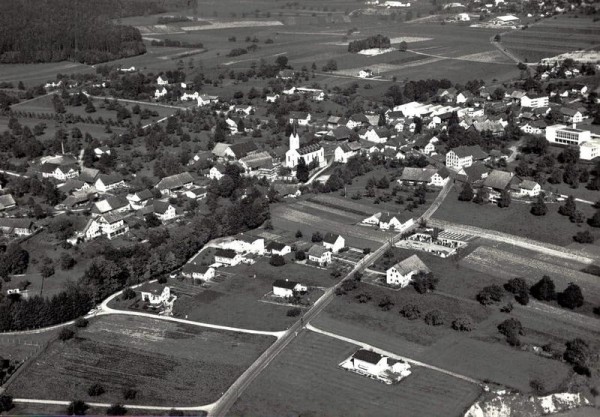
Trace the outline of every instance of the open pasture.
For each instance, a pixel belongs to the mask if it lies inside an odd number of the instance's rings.
[[[317,415],[338,416],[356,416],[375,415],[383,417],[396,416],[400,412],[403,417],[417,417],[461,416],[481,392],[476,385],[427,369],[413,367],[411,375],[396,385],[387,385],[341,369],[338,364],[357,350],[356,346],[312,332],[303,334],[281,353],[245,392],[230,411],[232,416],[263,415],[296,416],[304,412],[313,412]]]
[[[513,201],[510,207],[502,209],[492,204],[478,205],[474,203],[458,201],[458,192],[455,187],[448,195],[444,202],[436,212],[433,217],[437,219],[489,229],[563,246],[570,245],[573,241],[572,237],[579,231],[586,230],[587,226],[579,227],[564,216],[558,214],[559,203],[547,204],[548,210],[546,216],[535,216],[530,213],[531,205]],[[577,206],[585,215],[587,219],[596,212],[591,206],[578,202]],[[591,229],[598,242],[600,238],[600,231]]]
[[[78,398],[86,401],[121,402],[166,406],[172,405],[194,405],[213,402],[274,340],[268,337],[217,331],[144,318],[113,316],[100,318],[91,322],[88,328],[79,330],[75,338],[65,342],[56,341],[22,372],[9,388],[10,394],[16,397],[60,400]],[[100,383],[106,392],[98,397],[90,397],[86,391],[93,383]],[[130,388],[138,391],[135,399],[124,400],[122,391]]]
[[[592,49],[600,46],[600,28],[597,22],[593,22],[592,17],[584,16],[560,15],[549,19],[545,19],[530,25],[526,30],[513,31],[502,36],[501,42],[503,46],[521,58],[525,62],[538,62],[541,58],[552,57],[567,52],[583,49]]]
[[[92,73],[96,70],[89,65],[72,62],[58,62],[54,63],[26,64],[0,64],[0,82],[11,82],[16,85],[21,80],[27,88],[51,81],[56,81],[56,75],[59,73],[65,74],[76,73]]]
[[[289,263],[281,267],[274,267],[269,264],[267,259],[262,259],[252,266],[242,265],[229,268],[223,268],[219,272],[227,277],[220,282],[212,284],[210,288],[202,291],[195,295],[184,294],[175,301],[174,308],[174,315],[178,317],[215,324],[259,330],[274,331],[286,330],[298,317],[288,317],[286,314],[290,307],[261,301],[264,295],[272,291],[272,285],[275,280],[284,278],[310,286],[328,287],[337,282],[329,276],[329,271],[305,265]],[[320,296],[316,293],[309,295],[311,304],[315,301],[314,297]]]

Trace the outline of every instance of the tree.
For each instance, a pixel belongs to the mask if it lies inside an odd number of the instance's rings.
[[[29,254],[26,250],[22,249],[17,242],[11,242],[6,248],[4,254],[0,255],[0,277],[6,277],[10,274],[20,274],[25,273],[29,262]]]
[[[570,341],[566,342],[566,348],[563,357],[565,361],[575,366],[583,367],[587,367],[589,363],[593,356],[593,352],[587,342],[580,338],[577,338]]]
[[[309,170],[307,165],[303,158],[300,158],[297,167],[296,177],[300,182],[305,183],[309,178]]]
[[[563,292],[557,294],[557,300],[559,305],[566,308],[571,309],[577,308],[582,306],[584,302],[584,298],[580,287],[574,283],[570,283],[567,287]]]
[[[544,200],[545,196],[544,193],[540,193],[537,198],[535,202],[533,203],[530,211],[532,215],[539,216],[545,216],[548,210]]]
[[[513,294],[517,294],[524,291],[528,291],[529,289],[527,282],[522,278],[518,277],[510,279],[507,283],[504,284],[504,289],[509,292]]]
[[[269,262],[270,264],[271,265],[276,267],[285,265],[285,260],[283,256],[275,254],[276,255],[272,255]]]
[[[484,204],[488,197],[487,192],[484,188],[480,188],[477,192],[473,200],[474,202],[478,204]]]
[[[11,410],[14,407],[13,398],[11,395],[6,394],[2,394],[1,396],[0,394],[0,412],[7,412]]]
[[[585,230],[585,231],[578,232],[574,237],[573,235],[573,240],[579,243],[584,244],[590,244],[594,242],[595,240],[594,236],[592,234],[589,230]]]
[[[439,310],[433,310],[429,312],[424,316],[424,320],[427,325],[434,326],[439,326],[444,324],[445,322],[445,318],[443,313]]]
[[[93,383],[88,389],[88,395],[93,397],[95,396],[99,396],[105,393],[105,389],[102,385],[98,383]]]
[[[524,334],[523,327],[520,321],[514,318],[511,318],[504,321],[498,325],[498,331],[505,336],[508,343],[512,346],[519,346],[520,344],[519,336]]]
[[[588,224],[592,227],[596,228],[600,228],[600,210],[599,210],[589,219],[588,220]]]
[[[472,201],[474,197],[474,194],[473,189],[470,184],[471,183],[465,182],[461,191],[458,197],[459,202],[460,201]]]
[[[297,250],[295,253],[295,259],[301,261],[306,259],[306,255],[304,251],[302,250]]]
[[[154,228],[162,225],[162,224],[161,220],[157,217],[155,213],[150,213],[144,217],[147,228]]]
[[[127,409],[123,406],[119,404],[113,404],[106,410],[106,414],[112,416],[122,416],[126,414],[127,413]]]
[[[299,230],[298,229],[295,235],[296,238],[302,238],[303,236],[302,232]]]
[[[137,395],[137,390],[131,388],[127,388],[123,390],[123,397],[126,401],[127,400],[135,399]]]
[[[40,273],[43,278],[47,278],[53,275],[54,275],[55,271],[54,266],[51,264],[45,264],[40,267]]]
[[[427,292],[435,290],[436,287],[439,280],[433,273],[419,273],[413,277],[411,284],[416,291],[420,294],[423,294]]]
[[[128,287],[129,288],[124,289],[122,295],[123,299],[126,300],[132,299],[136,297],[136,292],[132,289]]]
[[[89,407],[84,401],[80,400],[73,400],[68,406],[66,411],[67,415],[85,415],[86,411],[90,408]]]
[[[498,207],[503,208],[509,207],[511,202],[511,197],[510,193],[506,190],[502,190],[498,202]]]
[[[84,328],[88,326],[89,322],[88,320],[83,317],[80,317],[76,319],[74,325],[78,328]]]
[[[419,307],[413,304],[407,304],[400,310],[400,314],[404,317],[410,320],[415,320],[421,317],[421,313]]]
[[[452,327],[454,330],[461,331],[469,331],[473,330],[474,326],[472,319],[468,316],[461,316],[452,321]]]
[[[542,279],[535,284],[530,288],[530,294],[535,298],[541,301],[551,301],[556,299],[555,285],[551,278],[545,275]]]
[[[564,205],[561,205],[558,210],[558,213],[564,216],[568,216],[570,217],[575,213],[576,209],[576,205],[574,197],[571,195],[569,195],[566,200]]]
[[[378,305],[381,309],[383,311],[388,311],[392,308],[394,304],[391,299],[387,296],[385,296],[379,301]]]
[[[59,337],[58,335],[59,340],[63,341],[63,342],[68,340],[74,337],[75,333],[71,328],[63,328],[59,333]]]
[[[316,243],[321,242],[323,241],[323,237],[321,233],[317,231],[312,234],[311,241]]]
[[[76,262],[74,258],[70,255],[68,253],[64,252],[65,253],[62,253],[59,259],[61,269],[64,270],[69,270],[73,268]]]
[[[476,299],[483,305],[488,305],[496,303],[501,301],[503,297],[504,293],[503,289],[499,285],[495,285],[486,286],[477,294]]]
[[[399,45],[399,50],[400,52],[404,52],[407,51],[408,46],[406,41],[401,41]]]

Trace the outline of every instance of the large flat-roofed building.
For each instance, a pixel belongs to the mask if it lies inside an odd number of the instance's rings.
[[[546,138],[549,142],[563,145],[576,146],[580,149],[580,159],[587,160],[591,160],[599,156],[600,156],[600,136],[593,134],[588,130],[577,129],[574,125],[570,127],[560,124],[549,126],[546,129]]]

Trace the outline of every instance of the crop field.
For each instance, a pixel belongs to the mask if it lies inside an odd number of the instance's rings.
[[[411,375],[396,385],[387,385],[341,369],[338,364],[357,350],[356,346],[318,334],[307,332],[298,338],[272,362],[239,399],[230,412],[232,416],[263,415],[296,416],[304,412],[313,412],[317,415],[338,416],[356,416],[375,415],[383,417],[391,416],[416,417],[462,416],[480,392],[477,386],[450,376],[423,368],[413,367]]]
[[[546,19],[531,25],[525,30],[513,31],[503,36],[501,42],[503,46],[520,57],[526,62],[537,62],[542,58],[555,56],[563,53],[581,49],[592,49],[600,45],[600,28],[597,23],[593,21],[591,17],[581,16],[576,17],[570,16],[558,16],[550,19]]]
[[[94,68],[88,65],[71,62],[59,62],[55,63],[27,64],[0,64],[0,82],[11,82],[16,85],[19,81],[23,81],[26,87],[30,87],[51,81],[55,81],[57,73],[69,74],[72,73],[91,73],[96,72]]]
[[[119,316],[101,318],[92,322],[87,329],[80,329],[75,338],[65,342],[56,341],[22,372],[9,388],[11,395],[21,398],[36,398],[61,400],[79,398],[86,401],[124,402],[122,391],[130,388],[137,391],[136,398],[125,402],[166,406],[170,404],[185,405],[194,405],[213,402],[273,341],[268,337],[209,330],[150,319]],[[86,391],[93,383],[100,383],[106,392],[98,397],[90,397]]]
[[[579,231],[589,229],[587,226],[579,227],[575,224],[570,222],[568,218],[558,214],[559,203],[547,204],[548,212],[545,216],[535,216],[529,213],[531,205],[514,201],[509,208],[501,209],[491,204],[479,205],[472,203],[458,201],[458,193],[455,188],[449,194],[442,205],[436,212],[433,217],[437,219],[489,229],[525,237],[535,240],[565,246],[573,242],[572,237]],[[583,212],[588,219],[595,213],[595,209],[588,205],[579,202],[576,207]],[[600,231],[591,229],[592,234],[600,240]]]
[[[220,273],[227,275],[227,278],[192,296],[183,296],[177,299],[174,305],[174,314],[178,317],[215,324],[259,330],[278,331],[288,328],[297,318],[285,315],[290,307],[268,303],[261,301],[264,295],[272,291],[272,284],[277,279],[285,278],[311,286],[328,287],[333,285],[336,281],[330,277],[329,271],[305,265],[289,263],[281,267],[272,267],[266,259],[262,259],[252,266],[243,265],[221,269]],[[314,296],[309,296],[311,304],[315,301]]]
[[[279,204],[271,206],[271,214],[274,227],[291,231],[299,230],[307,237],[311,236],[313,232],[318,231],[322,233],[330,232],[342,235],[346,240],[346,245],[362,249],[368,247],[375,249],[388,239],[392,235],[363,226],[354,225],[355,221],[351,221],[347,216],[341,217],[331,214],[326,206],[318,210],[311,208],[309,213],[307,208],[301,205],[297,202],[285,204]]]

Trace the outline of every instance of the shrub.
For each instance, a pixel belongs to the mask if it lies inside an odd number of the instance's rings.
[[[565,361],[573,365],[582,366],[587,366],[589,361],[592,356],[592,351],[588,344],[583,339],[577,338],[570,341],[566,342],[566,348],[563,357]]]
[[[298,229],[295,235],[296,238],[302,238],[303,236],[302,232],[299,230]]]
[[[532,389],[533,393],[539,396],[544,394],[545,392],[545,387],[543,382],[539,379],[534,379],[530,381],[529,385]]]
[[[421,317],[421,313],[417,305],[411,304],[407,304],[400,310],[400,314],[404,317],[410,320],[415,320]]]
[[[445,321],[444,314],[439,310],[431,310],[433,311],[429,311],[424,317],[424,320],[427,325],[434,326],[438,326],[443,325]]]
[[[462,317],[457,317],[452,323],[452,327],[454,330],[461,331],[472,331],[474,327],[474,325],[472,319],[468,316],[460,316]]]
[[[123,398],[127,400],[135,399],[137,395],[137,390],[130,388],[128,388],[123,390]]]
[[[295,252],[295,259],[301,261],[306,259],[306,255],[304,251],[303,250],[299,250]]]
[[[285,260],[283,256],[275,254],[271,256],[270,261],[269,260],[270,265],[277,267],[285,265]]]
[[[119,404],[113,404],[107,409],[106,413],[107,415],[116,416],[122,416],[126,414],[127,413],[127,409],[123,406]]]
[[[589,244],[594,243],[595,239],[594,237],[589,230],[585,230],[587,231],[582,231],[573,236],[573,240],[576,242],[583,244]]]
[[[301,313],[301,309],[296,307],[288,310],[286,314],[289,317],[298,317]]]
[[[88,388],[88,395],[92,397],[99,396],[105,393],[105,389],[102,385],[98,383],[94,383],[93,385]]]
[[[394,304],[388,296],[384,296],[379,302],[378,305],[381,309],[383,311],[388,311],[392,308]]]
[[[122,297],[125,301],[126,300],[132,299],[136,297],[136,293],[133,289],[129,288],[125,288],[127,289],[123,290]]]
[[[581,290],[579,286],[571,282],[566,289],[562,292],[557,295],[557,300],[559,305],[566,308],[571,309],[577,308],[582,306],[584,302],[584,298]]]
[[[498,285],[492,285],[483,288],[477,295],[476,298],[482,305],[488,305],[496,303],[501,301],[503,297],[504,293],[503,289]]]
[[[364,292],[359,294],[355,297],[357,299],[359,303],[366,303],[372,299],[370,298],[372,298],[370,294]]]
[[[68,406],[66,411],[67,415],[85,415],[86,412],[89,407],[84,401],[80,400],[73,400]]]
[[[529,302],[529,293],[526,291],[522,291],[515,295],[515,299],[519,304],[523,305],[527,305]]]
[[[167,283],[167,276],[163,275],[161,276],[157,279],[157,281],[159,284],[163,284]]]
[[[321,242],[323,241],[323,237],[321,233],[317,231],[318,232],[314,232],[311,238],[311,241],[316,243]]]
[[[70,328],[63,328],[60,332],[58,338],[63,342],[73,338],[75,334],[75,332]]]
[[[416,291],[420,294],[423,294],[429,291],[433,291],[436,287],[439,280],[433,273],[428,273],[426,274],[420,273],[413,277],[411,284]]]
[[[0,394],[0,412],[7,412],[11,410],[14,407],[13,398],[11,395],[6,394],[2,394],[1,396]]]
[[[519,346],[520,344],[519,336],[524,334],[523,328],[521,323],[518,319],[512,318],[504,321],[497,326],[499,332],[505,336],[508,343],[512,346]]]
[[[556,299],[555,284],[549,276],[543,276],[542,279],[535,284],[530,288],[530,294],[535,298],[542,301],[551,301]]]
[[[88,320],[83,317],[80,317],[75,320],[75,326],[79,328],[85,328],[89,324]]]
[[[510,302],[507,303],[507,304],[501,307],[500,311],[503,313],[511,313],[514,308],[513,304]]]
[[[513,294],[517,294],[523,291],[528,291],[529,289],[527,283],[524,278],[516,277],[518,278],[513,278],[508,281],[508,282],[504,284],[504,289],[509,292]]]

